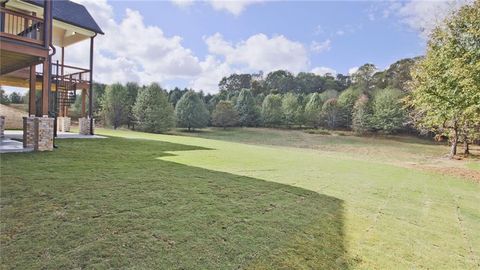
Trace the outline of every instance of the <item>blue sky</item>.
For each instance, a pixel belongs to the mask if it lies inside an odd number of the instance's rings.
[[[136,81],[141,84],[157,82],[166,88],[189,87],[211,93],[217,92],[219,79],[232,73],[257,72],[261,70],[265,73],[279,69],[285,69],[295,73],[302,71],[324,74],[328,72],[347,74],[362,64],[373,63],[381,70],[398,60],[424,54],[427,33],[452,9],[470,0],[448,1],[278,1],[259,0],[227,1],[214,0],[194,1],[190,0],[140,1],[72,0],[84,4],[105,32],[105,36],[98,36],[95,40],[94,80],[105,83]],[[66,48],[66,64],[88,67],[89,42],[84,42]]]
[[[197,3],[185,8],[180,8],[172,2],[141,1],[134,4],[129,1],[116,1],[112,2],[118,20],[123,14],[123,10],[130,8],[140,11],[144,18],[146,24],[159,26],[167,36],[178,35],[183,38],[182,44],[193,51],[197,56],[205,56],[208,52],[207,47],[203,41],[203,37],[221,33],[225,39],[234,43],[240,42],[257,33],[263,33],[269,36],[282,35],[289,39],[303,43],[308,48],[312,42],[324,42],[330,39],[330,49],[319,53],[309,52],[310,66],[324,66],[332,68],[341,73],[347,73],[349,68],[371,62],[382,68],[401,58],[416,56],[424,52],[424,41],[417,32],[405,25],[395,16],[384,17],[373,19],[369,17],[373,9],[385,7],[385,3],[373,2],[348,2],[312,1],[267,2],[249,6],[244,12],[236,16],[228,12],[215,10],[205,2]]]

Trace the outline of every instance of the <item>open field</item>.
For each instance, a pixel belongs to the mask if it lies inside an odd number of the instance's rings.
[[[480,185],[460,176],[436,173],[416,166],[445,162],[462,170],[477,172],[478,160],[454,163],[442,159],[446,147],[406,138],[370,139],[347,136],[324,136],[302,133],[259,129],[228,131],[214,130],[193,135],[211,138],[149,134],[127,131],[98,130],[98,133],[117,137],[100,140],[71,140],[59,141],[60,148],[51,153],[2,155],[1,169],[2,227],[2,264],[8,268],[57,268],[112,267],[149,268],[156,267],[186,269],[211,268],[290,269],[294,268],[341,269],[404,269],[419,268],[442,269],[474,269],[480,267]]]

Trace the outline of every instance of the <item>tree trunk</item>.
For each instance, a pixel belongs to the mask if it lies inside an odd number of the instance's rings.
[[[455,127],[453,129],[454,132],[453,135],[451,142],[451,150],[449,156],[450,159],[454,159],[453,158],[457,153],[457,151],[458,136],[457,131],[458,133],[457,129],[456,124]]]
[[[464,155],[466,155],[466,156],[470,154],[469,149],[469,144],[467,138],[465,138],[463,144],[464,151]]]

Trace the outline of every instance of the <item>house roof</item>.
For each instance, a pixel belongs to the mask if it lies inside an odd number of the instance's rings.
[[[68,0],[59,0],[55,1],[52,1],[52,14],[54,19],[70,24],[86,29],[90,30],[96,33],[103,34],[104,33],[84,6],[77,3],[72,2]],[[41,0],[23,0],[23,1],[39,6],[43,7],[45,1]]]

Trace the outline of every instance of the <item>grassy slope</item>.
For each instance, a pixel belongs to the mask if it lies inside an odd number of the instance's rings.
[[[145,267],[160,263],[164,266],[215,268],[249,267],[254,268],[297,268],[301,267],[344,268],[475,268],[480,262],[480,216],[478,205],[480,198],[479,185],[439,175],[412,170],[372,161],[371,156],[352,158],[344,152],[311,150],[291,147],[250,145],[214,140],[119,131],[100,130],[99,133],[125,137],[158,140],[163,142],[137,141],[115,139],[88,141],[62,141],[60,149],[53,153],[2,156],[2,263],[9,266],[16,264],[57,267],[61,265],[78,266],[95,263],[106,266],[127,265]],[[422,149],[423,145],[405,142],[405,149]],[[390,141],[371,150],[388,152]],[[38,173],[46,163],[51,166],[47,177]],[[360,142],[359,147],[372,148]]]
[[[296,187],[163,161],[158,157],[166,157],[166,151],[198,150],[202,148],[162,142],[117,139],[100,140],[58,140],[59,148],[51,153],[32,153],[1,155],[1,269],[81,269],[85,268],[188,269],[209,269],[306,267],[347,268],[349,261],[344,248],[343,235],[343,204],[341,200]]]
[[[286,184],[303,188],[340,199],[345,203],[345,240],[350,257],[355,259],[358,268],[468,268],[478,267],[480,262],[480,213],[478,206],[480,199],[480,185],[441,175],[413,170],[378,162],[372,162],[370,157],[363,161],[361,156],[354,159],[345,154],[331,151],[324,152],[308,149],[274,146],[248,145],[217,140],[136,133],[119,131],[113,133],[107,132],[111,135],[152,139],[184,144],[203,146],[215,150],[172,152],[175,155],[161,158],[183,164]],[[444,148],[420,143],[402,142],[395,147],[396,141],[386,141],[376,145],[356,142],[363,147],[370,148],[371,152],[378,151],[401,156],[416,148],[423,152],[425,148],[441,152]],[[397,153],[391,153],[393,147],[397,148]],[[346,137],[347,144],[352,138]]]

